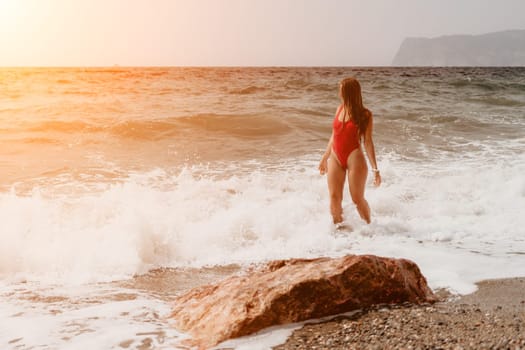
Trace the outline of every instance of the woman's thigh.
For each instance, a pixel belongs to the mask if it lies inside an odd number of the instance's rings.
[[[328,160],[328,167],[327,178],[329,190],[331,197],[337,196],[337,197],[342,199],[346,171],[339,165],[335,155],[333,151]]]
[[[368,173],[368,169],[365,158],[362,151],[358,149],[353,151],[348,160],[348,175],[349,189],[351,197],[354,202],[363,198],[364,198],[365,187]]]

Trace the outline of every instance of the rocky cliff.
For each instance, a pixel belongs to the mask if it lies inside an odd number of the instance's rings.
[[[525,66],[525,30],[511,30],[480,35],[461,35],[445,36],[434,38],[406,38],[401,45],[393,61],[392,66]]]

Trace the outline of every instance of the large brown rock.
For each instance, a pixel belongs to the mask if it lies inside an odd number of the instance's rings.
[[[404,259],[385,258],[369,255],[352,255],[339,258],[296,259],[271,262],[257,270],[253,270],[241,276],[232,276],[216,284],[193,289],[177,298],[172,315],[175,319],[177,328],[193,336],[192,344],[204,349],[215,345],[225,340],[249,334],[270,326],[301,321],[350,311],[367,307],[376,304],[416,303],[433,302],[435,298],[424,277],[415,263]]]

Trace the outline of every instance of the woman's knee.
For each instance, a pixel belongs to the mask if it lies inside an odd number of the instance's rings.
[[[364,196],[356,195],[352,194],[351,196],[353,203],[357,206],[361,206],[365,204],[366,204],[366,200],[365,200]]]
[[[342,205],[342,195],[338,193],[330,193],[330,206],[333,207],[341,207]]]
[[[342,218],[343,210],[341,205],[331,205],[330,210],[330,212],[333,218],[335,224],[336,223],[342,221]]]
[[[342,201],[342,195],[338,193],[334,192],[335,193],[330,193],[330,199],[331,203],[341,203]]]

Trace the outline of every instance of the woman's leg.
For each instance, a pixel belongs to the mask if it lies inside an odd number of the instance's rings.
[[[353,201],[361,218],[368,223],[370,223],[370,209],[368,203],[365,199],[364,196],[366,181],[368,173],[368,168],[362,151],[358,148],[351,153],[348,159],[348,178],[350,194]]]
[[[335,154],[332,152],[328,160],[328,164],[327,179],[329,191],[330,199],[330,209],[334,224],[339,223],[343,221],[342,212],[342,207],[343,191],[345,179],[345,171],[339,164]]]

